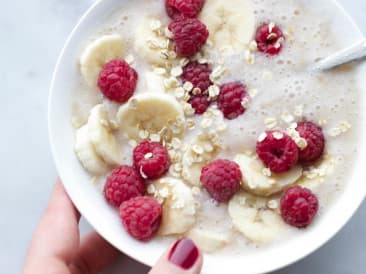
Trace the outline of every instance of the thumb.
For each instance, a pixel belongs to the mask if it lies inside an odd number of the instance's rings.
[[[149,274],[200,274],[203,262],[203,257],[201,253],[192,240],[184,238],[174,243],[170,249],[162,255],[154,267],[150,270]]]

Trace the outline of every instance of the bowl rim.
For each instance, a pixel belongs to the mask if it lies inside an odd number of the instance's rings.
[[[52,99],[54,95],[55,84],[59,69],[66,51],[69,46],[70,42],[79,28],[90,14],[100,6],[106,0],[96,0],[84,13],[80,18],[74,27],[66,40],[57,60],[53,73],[49,91],[48,104],[48,134],[52,157],[61,179],[63,179],[63,175],[60,167],[60,163],[57,157],[57,149],[53,139],[52,120]],[[306,251],[300,252],[299,256],[296,255],[285,263],[279,264],[272,268],[257,273],[266,273],[269,271],[275,271],[295,263],[306,257],[317,250],[337,234],[353,216],[362,203],[366,196],[366,191],[353,202],[352,206],[348,206],[347,210],[347,214],[343,214],[344,218],[338,221],[337,225],[331,229],[318,241],[311,248],[303,249]],[[154,262],[141,258],[137,253],[115,245],[109,235],[106,235],[103,230],[89,213],[84,208],[79,202],[71,186],[67,182],[63,185],[77,209],[81,212],[83,216],[96,231],[110,243],[126,255],[135,260],[145,265],[152,266]],[[364,38],[365,36],[351,16],[337,0],[327,0],[334,4],[352,26],[354,31],[357,32],[360,38]]]

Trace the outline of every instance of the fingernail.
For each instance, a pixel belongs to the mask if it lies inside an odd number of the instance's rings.
[[[195,263],[197,261],[199,254],[198,248],[196,246],[193,242],[193,241],[189,239],[184,238],[182,239],[177,241],[173,246],[170,251],[168,258],[170,262],[186,270],[190,269]]]

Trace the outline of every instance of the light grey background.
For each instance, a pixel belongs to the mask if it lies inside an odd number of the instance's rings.
[[[74,25],[82,14],[94,0],[15,0],[9,1],[1,0],[0,21],[0,122],[2,128],[0,132],[0,163],[1,177],[0,200],[0,257],[1,273],[20,273],[27,246],[33,231],[45,207],[55,179],[57,175],[50,152],[47,133],[47,104],[48,90],[54,65],[65,40]],[[272,274],[359,274],[366,272],[366,239],[364,235],[366,231],[366,204],[364,204],[344,229],[326,245],[305,259],[287,268]],[[366,33],[366,2],[362,0],[339,0]],[[104,274],[121,273],[147,273],[148,268],[122,256],[117,264]],[[81,226],[83,232],[89,231],[90,227],[83,220]],[[242,271],[245,273],[245,264]]]

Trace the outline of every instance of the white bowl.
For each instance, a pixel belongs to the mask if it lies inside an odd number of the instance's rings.
[[[91,183],[88,175],[82,168],[73,151],[73,130],[71,122],[72,91],[79,79],[78,68],[78,58],[84,41],[107,19],[110,14],[124,5],[125,0],[102,0],[96,2],[84,15],[71,33],[59,58],[53,77],[49,102],[49,133],[52,150],[58,171],[68,193],[78,209],[99,234],[124,253],[141,262],[148,265],[153,265],[160,255],[168,246],[169,240],[153,241],[149,243],[141,243],[134,240],[124,232],[115,210],[108,206],[103,197]],[[366,150],[364,141],[360,146],[354,171],[337,200],[328,208],[315,225],[304,231],[296,237],[267,249],[245,254],[227,257],[218,255],[205,255],[205,261],[202,273],[210,274],[221,273],[239,273],[256,274],[270,272],[290,264],[306,256],[321,246],[339,231],[351,217],[365,197],[366,191],[366,185],[364,181],[364,164],[366,160]],[[363,37],[361,33],[352,20],[336,2],[331,0],[317,1],[327,3],[329,10],[335,10],[337,20],[342,21],[345,28],[339,32],[344,38],[344,45],[349,44]],[[358,69],[360,85],[365,87],[362,93],[366,91],[366,78],[362,78],[361,71],[365,75],[364,66]],[[365,140],[366,126],[364,117],[359,140]],[[362,96],[363,105],[362,109],[366,109],[366,99]]]

